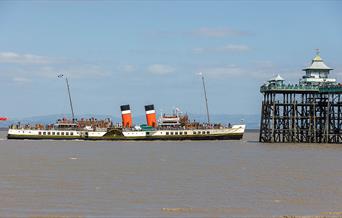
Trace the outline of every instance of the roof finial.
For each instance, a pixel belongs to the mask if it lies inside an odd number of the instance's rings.
[[[316,55],[319,55],[320,53],[320,49],[318,48],[314,49],[316,50]]]

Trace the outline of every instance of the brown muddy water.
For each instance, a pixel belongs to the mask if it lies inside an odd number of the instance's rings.
[[[257,133],[247,133],[242,141],[178,142],[123,142],[53,141],[5,140],[6,132],[0,132],[0,217],[263,217],[293,215],[302,216],[342,216],[342,145],[306,144],[262,144],[257,142]]]

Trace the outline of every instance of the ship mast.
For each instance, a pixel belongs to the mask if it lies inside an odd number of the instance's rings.
[[[206,89],[205,85],[204,76],[201,72],[200,75],[202,79],[204,93],[205,101],[207,116],[207,121],[209,125],[210,123],[210,118],[209,114],[208,103]]]
[[[75,119],[74,114],[73,106],[71,97],[69,84],[68,79],[65,75],[65,78],[65,79],[67,87],[69,99],[70,106],[72,115],[72,121],[74,124]],[[61,74],[57,76],[59,77],[57,78],[62,78],[64,75],[63,74]]]

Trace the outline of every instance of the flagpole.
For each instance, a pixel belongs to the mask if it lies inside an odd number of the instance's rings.
[[[205,84],[204,77],[202,73],[200,73],[200,74],[202,78],[203,87],[204,91],[205,102],[206,106],[207,118],[208,124],[210,124],[210,118],[209,114],[208,103],[206,89]]]
[[[67,76],[65,76],[65,79],[67,87],[68,94],[70,106],[72,115],[72,121],[74,124],[75,119],[74,114],[73,106],[71,97],[70,88]],[[61,74],[56,77],[61,78],[65,75]]]
[[[70,91],[70,89],[67,77],[66,78],[66,82],[68,91],[70,106],[72,114],[72,122],[74,123],[75,120],[73,107]]]

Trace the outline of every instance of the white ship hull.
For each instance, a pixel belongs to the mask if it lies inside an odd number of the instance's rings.
[[[21,129],[8,129],[8,139],[50,139],[55,140],[60,139],[64,140],[73,139],[96,140],[199,140],[232,139],[241,139],[244,133],[245,129],[245,125],[234,125],[230,128],[208,129],[169,129],[145,131],[139,130],[127,130],[121,131],[117,130],[113,131],[89,131],[81,130],[83,131],[73,130],[43,130]]]

